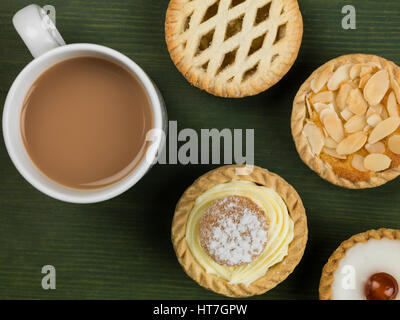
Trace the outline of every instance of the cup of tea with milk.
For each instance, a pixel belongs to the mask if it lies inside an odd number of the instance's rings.
[[[115,197],[131,187],[145,175],[155,161],[163,145],[162,134],[153,134],[149,140],[149,131],[165,131],[167,119],[163,99],[155,85],[142,69],[131,59],[119,52],[105,46],[84,43],[66,44],[57,30],[42,8],[36,5],[30,5],[17,12],[13,19],[14,26],[34,58],[20,73],[12,84],[6,99],[3,114],[3,134],[7,150],[14,164],[23,177],[36,188],[47,195],[63,201],[77,203],[90,203],[102,201]]]

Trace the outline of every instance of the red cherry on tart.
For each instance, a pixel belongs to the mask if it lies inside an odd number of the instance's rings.
[[[365,289],[366,300],[391,300],[395,299],[398,293],[398,284],[395,278],[387,273],[382,272],[371,275],[366,284]]]

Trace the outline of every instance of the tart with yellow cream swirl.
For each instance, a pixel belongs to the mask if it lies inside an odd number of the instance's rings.
[[[233,297],[243,297],[261,294],[271,289],[284,280],[294,269],[302,257],[307,239],[307,225],[305,211],[301,200],[295,189],[280,177],[264,169],[255,166],[245,174],[243,165],[228,165],[213,170],[200,177],[186,191],[177,204],[172,225],[172,241],[179,261],[188,275],[202,286],[220,294]]]

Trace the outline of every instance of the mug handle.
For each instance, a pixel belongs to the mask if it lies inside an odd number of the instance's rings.
[[[56,28],[53,22],[49,17],[44,9],[35,4],[31,4],[18,11],[14,16],[12,21],[15,28],[34,58],[39,56],[52,49],[66,44],[62,37]]]

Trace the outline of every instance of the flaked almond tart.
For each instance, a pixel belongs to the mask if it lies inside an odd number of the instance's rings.
[[[400,156],[400,119],[399,115],[400,91],[399,81],[400,73],[399,67],[392,62],[378,56],[361,54],[353,54],[339,57],[328,62],[316,70],[305,82],[301,87],[294,100],[291,123],[293,136],[297,150],[302,160],[313,170],[323,178],[334,184],[349,188],[367,188],[379,186],[393,179],[399,175]]]

